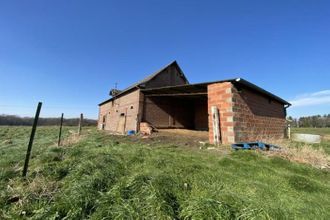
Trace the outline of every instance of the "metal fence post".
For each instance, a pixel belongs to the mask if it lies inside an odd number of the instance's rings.
[[[26,157],[23,170],[22,176],[25,177],[26,177],[28,168],[29,161],[31,153],[33,143],[36,130],[39,117],[41,108],[42,106],[42,102],[39,102],[37,108],[34,120],[32,129],[28,146],[27,150]]]

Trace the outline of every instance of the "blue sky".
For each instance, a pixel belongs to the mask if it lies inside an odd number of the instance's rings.
[[[23,115],[33,115],[38,101],[43,101],[42,116],[59,116],[62,111],[68,117],[78,116],[82,112],[88,117],[97,118],[97,104],[108,98],[109,89],[117,82],[120,89],[126,87],[172,61],[177,60],[191,83],[241,77],[258,85],[293,103],[288,113],[295,116],[330,113],[330,1],[325,0],[245,1],[180,1],[160,1],[156,0],[144,1],[75,1],[71,0],[43,1],[21,1],[0,1],[0,113]]]

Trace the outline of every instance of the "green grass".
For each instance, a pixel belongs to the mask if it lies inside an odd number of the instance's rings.
[[[211,151],[166,144],[146,144],[142,141],[132,141],[130,137],[125,138],[107,135],[94,129],[84,130],[85,137],[80,142],[59,148],[55,147],[57,132],[57,127],[43,127],[38,129],[27,179],[23,180],[20,176],[30,129],[25,127],[0,127],[0,219],[84,219],[88,218],[93,219],[330,219],[330,176],[328,171],[316,169],[310,166],[293,163],[277,157],[269,158],[255,152],[243,151],[233,152],[226,156]],[[68,134],[69,128],[65,128],[64,134]]]
[[[309,134],[326,135],[330,135],[330,128],[292,128],[292,132],[295,133],[305,133]]]
[[[322,148],[329,156],[330,154],[330,128],[293,128],[292,131],[292,133],[299,133],[312,134],[321,135],[322,137],[322,142],[319,144],[314,144],[310,145],[313,146],[315,148]]]

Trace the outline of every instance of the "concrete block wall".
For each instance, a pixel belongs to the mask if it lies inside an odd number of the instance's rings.
[[[233,110],[232,89],[233,85],[229,82],[225,82],[223,83],[216,83],[208,85],[208,103],[209,125],[209,139],[210,143],[213,143],[213,120],[211,110],[211,106],[215,106],[219,109],[220,123],[221,140],[223,144],[226,144],[235,142],[234,126],[233,117]]]

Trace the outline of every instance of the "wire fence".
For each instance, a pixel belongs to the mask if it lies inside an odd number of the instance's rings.
[[[98,116],[98,108],[95,106],[65,106],[43,105],[38,123],[38,125],[58,125],[60,121],[62,112],[66,116],[63,120],[63,125],[68,126],[73,126],[77,125],[80,117],[80,113],[84,113],[84,124],[88,126],[96,125],[97,121],[96,120]],[[33,123],[35,110],[35,106],[31,105],[24,105],[0,104],[0,125],[22,125],[31,126]]]

